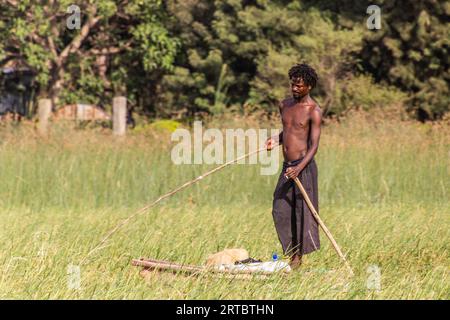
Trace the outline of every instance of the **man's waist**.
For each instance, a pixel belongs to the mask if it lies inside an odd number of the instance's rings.
[[[285,167],[289,167],[298,165],[304,158],[305,157],[301,157],[301,158],[294,160],[289,161],[285,160],[283,162],[283,166]]]
[[[283,163],[283,167],[285,168],[298,165],[304,158],[305,157],[301,157],[301,158],[295,160],[287,161],[289,160],[284,160]],[[314,162],[314,157],[309,161],[308,165],[313,162]]]

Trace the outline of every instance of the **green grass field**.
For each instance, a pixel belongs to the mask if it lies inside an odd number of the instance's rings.
[[[39,299],[422,299],[449,299],[450,130],[448,124],[431,125],[406,122],[377,122],[357,115],[350,120],[324,126],[318,155],[320,214],[348,258],[357,275],[351,279],[326,238],[321,232],[322,249],[306,257],[303,269],[288,276],[275,275],[266,280],[232,280],[205,275],[192,277],[157,272],[144,280],[130,263],[132,258],[147,257],[202,265],[209,254],[228,248],[246,248],[252,257],[269,260],[273,251],[281,252],[271,215],[272,192],[278,175],[260,176],[258,165],[232,165],[166,200],[113,235],[107,246],[97,251],[81,267],[81,286],[78,290],[70,285],[73,274],[68,274],[68,266],[78,266],[87,253],[119,222],[164,193],[214,167],[210,165],[172,165],[170,158],[170,135],[158,132],[131,133],[124,142],[115,140],[107,130],[72,130],[55,126],[48,139],[42,140],[30,126],[0,127],[0,298]],[[373,264],[381,270],[381,291],[376,291],[367,287]]]

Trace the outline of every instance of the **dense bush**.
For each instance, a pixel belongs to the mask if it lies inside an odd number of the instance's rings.
[[[289,94],[287,71],[296,62],[306,62],[316,68],[320,78],[314,96],[328,116],[339,116],[349,109],[357,107],[366,109],[376,106],[400,105],[412,115],[422,119],[440,119],[449,109],[449,27],[450,5],[443,1],[374,1],[381,7],[382,26],[381,30],[367,30],[366,25],[368,3],[354,0],[337,1],[239,0],[196,0],[94,1],[81,5],[83,26],[88,25],[88,34],[64,28],[66,18],[65,7],[71,1],[61,1],[57,6],[37,5],[28,0],[19,2],[12,1],[0,4],[0,60],[23,59],[36,74],[40,95],[50,95],[60,104],[71,102],[86,102],[107,105],[114,94],[126,94],[134,111],[148,116],[181,119],[192,119],[200,116],[221,114],[233,110],[243,110],[244,105],[251,105],[251,109],[272,113],[277,111],[277,101]],[[24,15],[33,6],[33,15]],[[62,53],[70,48],[67,57]]]

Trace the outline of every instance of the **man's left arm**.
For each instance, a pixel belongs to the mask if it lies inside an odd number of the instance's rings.
[[[321,129],[322,113],[320,109],[316,107],[312,112],[311,119],[311,125],[310,138],[309,136],[310,142],[310,147],[302,161],[296,166],[288,168],[286,171],[287,178],[292,178],[297,177],[300,173],[314,157],[318,149],[320,137]]]

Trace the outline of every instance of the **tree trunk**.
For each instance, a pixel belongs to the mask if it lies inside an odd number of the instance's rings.
[[[64,69],[62,65],[56,65],[53,70],[53,73],[52,78],[49,84],[48,90],[48,96],[52,101],[53,109],[57,109],[59,107],[59,103],[60,99],[59,96],[62,88],[64,84],[64,73],[65,75]]]

